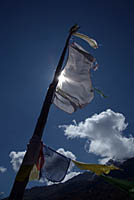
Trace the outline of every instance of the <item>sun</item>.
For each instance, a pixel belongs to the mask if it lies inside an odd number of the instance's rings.
[[[67,81],[66,80],[65,75],[64,77],[64,72],[62,71],[58,78],[58,85],[61,86],[62,86],[63,82]]]

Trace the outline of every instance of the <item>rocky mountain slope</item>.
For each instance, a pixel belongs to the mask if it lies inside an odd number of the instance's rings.
[[[134,197],[131,196],[127,193],[118,189],[116,186],[112,185],[107,182],[102,179],[104,178],[95,175],[89,172],[85,172],[85,173],[79,175],[71,179],[64,183],[56,184],[49,186],[36,187],[26,190],[25,193],[24,200],[134,200]],[[132,158],[125,161],[122,164],[116,161],[116,167],[117,165],[124,170],[115,171],[111,171],[110,176],[127,180],[134,182],[134,158]],[[109,161],[110,163],[114,161]]]

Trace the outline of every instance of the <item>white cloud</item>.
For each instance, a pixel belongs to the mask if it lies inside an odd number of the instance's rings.
[[[105,111],[100,113],[101,114],[96,114],[89,118],[88,118],[83,122],[78,123],[78,125],[75,121],[74,124],[68,125],[59,126],[60,128],[64,128],[64,132],[68,139],[69,138],[85,138],[87,139],[86,146],[85,144],[86,149],[89,153],[93,153],[99,156],[101,156],[100,162],[103,163],[107,160],[110,159],[118,159],[129,158],[134,156],[134,138],[131,136],[127,137],[123,135],[123,132],[126,128],[128,124],[126,123],[125,122],[125,118],[123,114],[114,112],[110,109],[109,109]]]
[[[19,152],[11,151],[13,152],[10,152],[9,156],[11,159],[11,161],[10,161],[12,165],[14,171],[17,172],[18,171],[23,159],[24,155],[25,155],[25,151]]]
[[[0,173],[3,173],[7,171],[7,168],[3,167],[4,166],[0,166]]]
[[[75,176],[79,175],[81,173],[79,172],[71,171],[73,172],[68,173],[62,182],[66,182],[67,181]]]

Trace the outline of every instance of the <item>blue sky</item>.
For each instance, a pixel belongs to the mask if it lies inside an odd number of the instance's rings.
[[[134,31],[133,14],[134,5],[133,1],[129,0],[89,1],[91,0],[75,1],[63,1],[59,0],[55,1],[27,0],[20,1],[0,0],[0,82],[1,80],[0,89],[1,93],[0,104],[0,128],[1,132],[0,149],[0,169],[6,169],[0,171],[0,192],[4,192],[6,197],[9,193],[15,177],[15,173],[10,162],[9,154],[13,151],[18,152],[24,151],[29,140],[32,135],[47,89],[51,81],[67,37],[69,28],[77,22],[80,26],[80,32],[85,34],[97,40],[100,46],[97,50],[91,49],[87,43],[76,38],[76,41],[95,56],[99,64],[99,68],[92,76],[93,85],[103,91],[109,97],[105,99],[96,94],[94,100],[85,108],[70,115],[58,109],[52,105],[49,115],[47,125],[44,132],[43,142],[55,149],[63,148],[73,153],[79,161],[90,162],[98,162],[101,156],[97,153],[96,149],[89,153],[84,148],[87,144],[90,137],[78,137],[73,135],[74,139],[68,139],[66,138],[74,132],[67,132],[68,135],[64,136],[64,131],[69,129],[64,129],[57,127],[60,125],[71,125],[75,119],[78,124],[88,118],[92,119],[92,116],[96,113],[99,118],[101,113],[108,114],[112,113],[111,115],[116,122],[122,123],[122,127],[117,126],[120,135],[133,138],[134,134],[134,122],[133,118],[134,112],[134,82],[133,78],[134,72],[133,66],[134,62],[133,55],[133,48],[134,44],[133,35]],[[28,185],[42,185],[39,183],[32,183]],[[107,128],[109,134],[111,129]],[[119,118],[117,113],[120,113]],[[126,122],[129,125],[125,126]]]

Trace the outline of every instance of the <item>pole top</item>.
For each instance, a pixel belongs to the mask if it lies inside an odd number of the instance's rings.
[[[80,28],[78,24],[76,24],[72,26],[69,31],[70,33],[74,33],[75,32]]]

